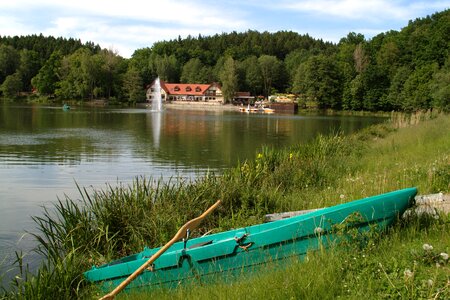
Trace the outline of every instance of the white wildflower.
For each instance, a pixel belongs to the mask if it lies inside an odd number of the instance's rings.
[[[316,227],[314,230],[314,233],[317,234],[321,234],[324,230],[320,227]]]
[[[345,197],[345,195],[341,194],[340,197],[340,199],[344,199]]]
[[[428,286],[431,287],[435,284],[434,283],[432,279],[429,279],[427,282]]]
[[[405,277],[408,278],[412,278],[413,276],[413,272],[409,269],[405,269],[404,274]]]
[[[449,255],[448,254],[443,252],[444,253],[440,253],[440,257],[445,261],[449,259]]]
[[[429,244],[425,244],[424,243],[423,248],[425,251],[429,251],[433,250],[433,246]]]

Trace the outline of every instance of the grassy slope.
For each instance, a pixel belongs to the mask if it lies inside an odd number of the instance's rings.
[[[418,217],[398,224],[388,233],[381,238],[375,238],[366,248],[356,248],[345,251],[337,249],[330,249],[325,253],[311,253],[306,262],[295,261],[285,270],[275,270],[268,266],[268,270],[240,280],[232,284],[219,284],[179,288],[173,291],[163,291],[139,294],[121,295],[126,299],[145,299],[150,296],[165,299],[203,298],[236,299],[240,298],[269,299],[304,298],[309,299],[324,298],[329,299],[340,297],[347,299],[412,298],[424,298],[447,299],[450,295],[450,273],[449,264],[442,260],[440,253],[450,253],[450,218],[441,215],[439,219],[422,218]],[[298,192],[294,191],[285,197],[287,207],[293,209],[323,206],[410,186],[417,186],[421,194],[435,193],[441,191],[448,193],[450,180],[450,117],[445,116],[410,127],[400,129],[393,132],[386,128],[370,128],[371,132],[360,132],[359,139],[382,135],[365,144],[364,148],[350,154],[345,162],[347,167],[335,186],[320,189],[307,187]],[[431,244],[434,249],[428,252],[422,248],[425,243]]]

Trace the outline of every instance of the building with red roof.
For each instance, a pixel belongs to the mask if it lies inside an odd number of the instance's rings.
[[[182,101],[205,102],[210,102],[223,103],[224,100],[220,84],[215,83],[207,84],[193,84],[171,83],[167,83],[160,79],[161,93],[161,97],[163,102],[168,101]],[[146,93],[147,97],[147,102],[152,102],[154,96],[155,88],[155,81],[153,81],[152,84],[148,85]]]

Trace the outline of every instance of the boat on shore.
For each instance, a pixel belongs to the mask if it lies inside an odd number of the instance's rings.
[[[269,114],[271,114],[275,112],[275,110],[271,108],[267,107],[263,107],[262,109],[264,113]]]
[[[241,112],[250,113],[262,113],[271,114],[275,112],[274,109],[267,107],[253,107],[249,105],[246,107],[239,107],[239,111]]]
[[[294,256],[303,256],[309,251],[328,246],[339,238],[336,232],[337,225],[345,224],[349,228],[356,228],[362,232],[374,227],[381,231],[390,225],[412,205],[417,192],[417,188],[408,188],[313,211],[305,214],[268,223],[260,224],[196,238],[174,243],[133,281],[128,285],[127,289],[147,287],[152,288],[160,286],[173,287],[186,280],[205,280],[210,276],[223,276],[228,273],[239,273],[270,262],[278,262]],[[84,273],[85,278],[90,282],[98,284],[103,291],[108,291],[117,286],[145,263],[163,247],[153,249],[145,248],[142,252],[99,266],[94,266],[88,271]]]
[[[255,113],[259,112],[259,109],[251,106],[249,105],[246,107],[240,107],[239,110],[240,112],[251,113]]]

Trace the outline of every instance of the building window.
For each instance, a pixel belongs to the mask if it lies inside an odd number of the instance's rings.
[[[189,92],[192,90],[191,87],[187,86],[189,87],[186,87],[186,91]]]
[[[174,91],[180,91],[180,90],[179,86],[175,86],[174,89]]]

